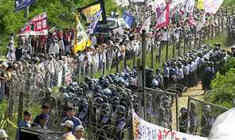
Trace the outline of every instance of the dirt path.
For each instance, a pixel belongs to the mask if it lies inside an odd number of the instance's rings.
[[[201,100],[203,100],[204,94],[203,96],[204,91],[203,91],[201,83],[200,82],[196,85],[198,86],[196,86],[189,88],[182,94],[183,96],[178,98],[178,110],[179,108],[178,113],[182,107],[186,107],[187,109],[188,101],[188,97],[191,96],[194,98]],[[176,124],[176,105],[175,102],[172,108],[173,122],[173,124]],[[174,127],[177,125],[173,125]],[[176,131],[176,128],[172,128],[175,129]]]

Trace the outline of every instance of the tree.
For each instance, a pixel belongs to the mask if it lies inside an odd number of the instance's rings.
[[[225,64],[223,69],[218,73],[217,73],[216,77],[211,83],[211,87],[212,89],[205,98],[209,101],[213,103],[221,105],[230,108],[234,106],[233,101],[235,98],[235,62],[235,58],[230,58]]]

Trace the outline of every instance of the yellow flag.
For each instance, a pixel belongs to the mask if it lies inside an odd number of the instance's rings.
[[[91,19],[95,14],[101,10],[101,6],[99,2],[98,4],[93,5],[86,8],[81,11],[81,12],[86,16],[88,24],[89,22],[90,24],[92,20]]]
[[[201,10],[205,9],[204,8],[204,0],[198,0],[197,8]]]
[[[75,43],[73,49],[73,53],[75,54],[80,51],[82,51],[87,47],[91,46],[91,41],[88,36],[83,27],[77,15],[76,15],[75,19],[77,24],[76,29],[76,34]]]

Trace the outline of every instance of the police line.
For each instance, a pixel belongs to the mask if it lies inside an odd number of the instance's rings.
[[[145,121],[141,118],[133,111],[132,113],[133,129],[134,140],[208,140],[208,139],[203,137],[192,135],[187,134],[172,130],[167,129],[151,123]]]

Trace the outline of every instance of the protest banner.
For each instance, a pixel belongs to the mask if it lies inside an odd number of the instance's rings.
[[[204,8],[206,13],[208,13],[215,14],[221,6],[222,5],[224,0],[205,0],[204,3]]]
[[[209,140],[206,138],[187,134],[172,130],[172,131],[170,130],[157,125],[155,125],[145,121],[142,119],[133,111],[132,113],[133,129],[134,140]]]
[[[159,0],[161,1],[158,1],[156,9],[156,17],[157,15],[156,20],[157,20],[156,24],[156,28],[162,28],[168,26],[168,25],[170,21],[170,4],[168,3],[166,4],[164,0]]]
[[[128,12],[124,12],[123,14],[123,18],[125,22],[128,26],[130,28],[131,28],[135,20],[134,16],[133,16],[129,13]]]
[[[97,24],[100,19],[102,15],[102,10],[100,10],[100,11],[96,13],[92,20],[93,20],[91,24],[89,25],[88,30],[88,34],[93,34]]]
[[[101,10],[101,6],[99,3],[88,7],[84,9],[83,8],[81,12],[86,18],[88,23],[91,23],[92,21],[92,19],[95,15],[97,13]]]
[[[151,17],[152,16],[148,17],[142,26],[141,31],[144,30],[148,33],[150,29],[151,23]]]
[[[197,7],[198,9],[203,10],[204,8],[204,0],[198,0]]]
[[[186,3],[185,7],[185,11],[188,13],[193,13],[195,4],[195,0],[187,0]]]
[[[78,17],[79,16],[74,17],[76,18],[77,27],[75,28],[77,29],[76,33],[76,37],[73,49],[73,53],[75,54],[79,51],[82,51],[87,47],[91,45],[91,42],[80,21]]]
[[[24,29],[23,27],[18,35],[20,36],[31,35],[48,35],[48,31],[47,18],[47,14],[45,13],[43,13],[35,17],[31,20],[25,24]]]
[[[15,10],[17,11],[22,10],[33,4],[35,1],[36,0],[16,0],[15,3]]]

